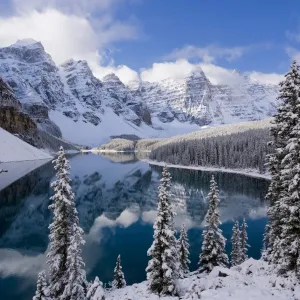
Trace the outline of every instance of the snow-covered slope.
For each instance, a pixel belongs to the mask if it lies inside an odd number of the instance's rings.
[[[95,77],[85,61],[76,61],[71,59],[60,66],[56,66],[49,54],[46,53],[42,44],[30,39],[19,41],[8,47],[0,48],[0,76],[10,85],[25,111],[33,118],[40,128],[72,142],[92,146],[98,145],[109,140],[111,136],[126,134],[134,134],[142,138],[151,137],[166,137],[198,130],[200,126],[210,124],[214,125],[261,119],[272,114],[276,106],[277,86],[267,85],[256,82],[243,75],[236,75],[238,84],[227,86],[212,85],[201,68],[194,71],[187,77],[179,80],[167,79],[157,83],[138,81],[125,86],[115,74],[110,74],[104,77],[101,81]]]
[[[178,280],[179,294],[180,297],[163,297],[150,293],[146,282],[130,286],[112,291],[105,294],[105,299],[110,300],[138,300],[142,299],[155,300],[161,299],[176,300],[180,299],[193,300],[199,299],[204,300],[295,300],[299,299],[300,286],[298,281],[294,275],[284,278],[275,275],[275,271],[265,261],[250,259],[239,266],[228,269],[219,267],[215,267],[210,274],[192,275],[185,279]],[[92,300],[99,299],[96,294]]]
[[[26,143],[20,139],[1,128],[0,129],[0,163],[6,162],[19,161],[36,160],[47,159],[51,159],[51,156],[47,153],[32,146]],[[1,169],[1,163],[0,166]]]

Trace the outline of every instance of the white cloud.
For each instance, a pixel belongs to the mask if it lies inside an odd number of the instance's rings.
[[[91,65],[91,68],[95,76],[101,79],[105,76],[110,73],[115,73],[123,83],[127,84],[131,81],[139,80],[139,74],[125,65],[114,66],[113,64],[110,66],[102,67],[98,65]]]
[[[129,1],[127,0],[67,0],[12,0],[15,10],[22,13],[27,12],[34,10],[43,10],[46,8],[56,8],[68,14],[87,15],[91,13],[97,9],[97,13],[102,12],[106,12],[121,2]]]
[[[23,14],[18,16],[0,19],[0,46],[7,46],[15,42],[16,40],[26,38],[32,38],[38,41],[41,41],[47,52],[49,52],[56,63],[61,63],[70,58],[76,59],[80,57],[89,59],[95,55],[96,55],[97,46],[97,35],[87,20],[73,15],[68,16],[54,9],[49,9],[43,12],[33,11],[27,14]]]
[[[284,78],[285,77],[281,74],[273,73],[264,73],[253,71],[254,72],[250,72],[248,75],[251,79],[255,80],[261,83],[268,84],[279,84]]]
[[[41,270],[46,268],[46,255],[42,254],[32,255],[33,256],[23,254],[13,249],[7,249],[3,248],[5,249],[0,249],[0,277],[6,277],[18,274],[19,275],[25,275],[28,277],[36,278],[36,274]]]
[[[14,0],[15,16],[0,17],[0,47],[8,46],[20,39],[31,38],[42,42],[46,50],[52,57],[56,64],[60,64],[71,58],[78,60],[86,60],[96,75],[100,78],[109,73],[114,72],[119,76],[122,81],[137,79],[137,73],[125,66],[116,66],[112,60],[107,67],[101,66],[105,63],[106,57],[106,50],[115,42],[124,40],[135,39],[139,33],[138,27],[131,21],[122,22],[114,18],[112,11],[112,7],[119,3],[130,0],[109,0],[99,1],[94,0],[90,1],[78,0],[48,0],[44,1],[30,0]],[[89,15],[95,8],[102,16],[94,20]]]
[[[193,71],[198,69],[196,68],[201,68],[205,74],[212,84],[217,84],[234,85],[242,83],[244,79],[237,72],[233,72],[233,70],[228,69],[209,63],[204,63],[206,62],[195,64],[191,63],[185,59],[179,59],[174,62],[170,62],[154,63],[151,68],[141,70],[141,76],[142,80],[153,82],[157,82],[169,78],[177,79],[181,79],[189,75]],[[253,71],[246,73],[250,78],[264,84],[278,84],[283,78],[283,74],[271,73],[264,73]]]
[[[113,229],[118,226],[121,227],[126,228],[138,221],[140,214],[139,212],[132,211],[129,209],[125,209],[120,215],[117,219],[114,220],[110,219],[103,214],[95,219],[94,223],[89,232],[85,237],[88,241],[92,240],[98,242],[99,244],[102,238],[102,229],[106,227]]]
[[[195,58],[200,59],[206,63],[210,63],[214,62],[219,58],[224,58],[228,61],[232,61],[240,57],[247,51],[249,47],[220,47],[216,45],[209,45],[205,47],[197,47],[192,45],[188,45],[182,48],[178,48],[174,50],[169,54],[165,56],[165,59],[172,59],[170,60],[177,59],[193,59]]]
[[[240,83],[242,79],[239,75],[231,70],[212,64],[205,63],[201,63],[200,65],[206,75],[213,85],[214,84],[219,84],[234,85]]]
[[[154,63],[151,68],[147,69],[143,69],[141,73],[141,78],[146,81],[155,82],[165,79],[169,78],[180,79],[185,77],[195,70],[200,67],[208,78],[213,84],[232,84],[237,82],[238,76],[230,70],[217,66],[213,64],[205,63],[193,64],[189,62],[185,59],[180,59],[173,62]]]
[[[97,23],[97,30],[93,28],[88,19],[74,15],[67,15],[55,9],[48,9],[42,12],[33,11],[12,17],[0,18],[0,46],[7,46],[19,39],[28,38],[32,38],[42,42],[45,48],[53,58],[56,63],[61,63],[70,58],[79,59],[85,59],[89,62],[95,63],[102,57],[98,55],[98,49],[106,46],[113,42],[127,39],[134,38],[136,33],[134,28],[127,24],[123,24],[119,22],[114,22],[112,18],[108,16]]]
[[[149,210],[151,211],[147,211],[143,212],[141,217],[143,221],[143,222],[151,224],[153,224],[155,220],[157,215],[157,211],[155,210]]]
[[[219,58],[224,58],[230,61],[239,57],[252,46],[225,48],[213,45],[201,48],[193,46],[187,46],[180,49],[176,49],[167,57],[177,60],[173,62],[154,63],[150,69],[142,69],[140,75],[135,71],[124,65],[116,65],[106,52],[116,41],[135,39],[139,34],[139,26],[129,20],[125,22],[117,20],[114,16],[114,10],[122,3],[135,0],[92,0],[88,1],[82,0],[13,0],[16,15],[5,17],[0,17],[0,47],[7,46],[19,39],[30,38],[41,41],[46,50],[57,64],[61,64],[68,59],[83,60],[87,61],[96,77],[101,78],[110,73],[115,73],[125,84],[140,77],[144,80],[153,82],[168,78],[183,78],[200,66],[213,84],[234,84],[239,79],[232,71],[218,66],[212,62]],[[276,81],[279,74],[265,74],[253,72],[253,78],[264,81]],[[202,63],[194,64],[190,63],[187,59],[196,57],[202,59]],[[296,56],[300,55],[291,47],[288,51]],[[101,16],[96,19],[91,17],[95,11]]]
[[[184,77],[186,76],[192,71],[196,68],[196,65],[190,63],[186,60],[185,59],[181,59],[174,62],[153,63],[152,68],[146,69],[142,69],[141,72],[141,76],[142,80],[152,82],[154,82],[169,78],[179,79]]]
[[[128,209],[125,209],[119,216],[116,220],[112,220],[108,218],[103,214],[96,219],[91,230],[95,230],[96,227],[98,231],[100,229],[99,228],[120,226],[126,228],[130,226],[134,223],[138,221],[139,217],[139,213],[137,212],[132,211]]]

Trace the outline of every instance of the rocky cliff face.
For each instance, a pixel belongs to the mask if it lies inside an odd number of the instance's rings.
[[[1,127],[11,133],[16,135],[28,143],[39,148],[46,148],[55,152],[58,150],[60,145],[63,145],[67,149],[76,149],[74,146],[62,140],[57,138],[57,136],[61,135],[59,128],[48,119],[48,110],[46,106],[33,103],[30,105],[24,106],[19,102],[10,86],[4,82],[0,76],[0,127]],[[40,124],[42,124],[42,128],[40,128]],[[50,134],[54,131],[54,135]]]
[[[25,114],[22,110],[21,104],[15,97],[13,92],[9,86],[3,81],[0,76],[0,127],[14,134],[30,135],[35,131],[37,126],[34,121],[30,118],[28,114]]]
[[[254,120],[261,119],[272,114],[276,106],[277,87],[265,85],[253,81],[242,75],[239,85],[225,86],[213,85],[200,68],[181,80],[167,79],[157,83],[143,82],[135,82],[128,87],[123,84],[115,74],[109,74],[101,80],[95,77],[85,61],[70,60],[60,66],[56,66],[52,59],[45,51],[41,43],[31,40],[23,40],[5,48],[0,49],[0,74],[12,89],[15,97],[14,107],[20,108],[27,113],[40,129],[48,132],[57,137],[62,137],[76,143],[94,146],[107,141],[112,136],[128,134],[144,137],[166,136],[196,130],[197,126],[212,124],[234,123],[243,120]],[[8,100],[2,100],[0,104],[3,107]]]
[[[48,114],[49,107],[54,107],[57,99],[65,99],[63,88],[60,78],[57,73],[58,70],[51,58],[45,51],[41,43],[29,40],[31,41],[19,41],[11,46],[0,49],[0,75],[9,85],[12,89],[16,98],[19,100],[23,108],[39,126],[57,136],[61,136],[60,128],[49,119]]]

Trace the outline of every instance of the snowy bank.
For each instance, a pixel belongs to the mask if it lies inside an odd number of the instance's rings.
[[[105,296],[105,300],[140,300],[144,299],[153,300],[165,299],[172,300],[184,299],[189,300],[195,299],[208,300],[299,300],[300,286],[295,277],[291,276],[285,278],[274,275],[273,268],[263,261],[259,260],[249,259],[239,266],[229,269],[218,267],[214,268],[210,274],[192,275],[185,279],[178,280],[179,297],[163,297],[150,293],[147,287],[147,282],[144,282],[109,292]],[[100,299],[95,295],[92,300]]]
[[[1,128],[0,129],[0,163],[7,162],[19,161],[40,160],[50,159],[53,157],[47,153],[32,146],[13,135]],[[3,169],[2,164],[0,164],[0,168]]]
[[[163,162],[159,162],[147,159],[143,159],[144,162],[146,162],[151,165],[164,166],[166,165],[167,167],[172,168],[177,168],[195,170],[206,171],[213,172],[217,172],[232,173],[239,174],[251,177],[267,179],[268,181],[271,178],[269,174],[263,174],[258,172],[258,170],[244,169],[239,169],[219,168],[211,167],[199,166],[195,166],[187,165],[189,166],[181,165],[170,164]]]

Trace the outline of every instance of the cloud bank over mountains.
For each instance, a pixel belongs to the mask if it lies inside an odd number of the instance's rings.
[[[209,45],[205,47],[197,47],[193,45],[189,45],[172,50],[158,62],[153,62],[151,67],[134,70],[125,65],[116,65],[113,59],[114,44],[123,41],[136,40],[143,34],[140,22],[136,18],[131,16],[126,20],[120,20],[116,13],[120,5],[124,5],[130,2],[137,2],[142,0],[103,0],[99,1],[93,0],[88,1],[80,0],[47,0],[43,1],[33,0],[14,0],[10,2],[11,12],[5,15],[0,15],[0,47],[8,46],[19,39],[30,38],[41,41],[47,51],[52,57],[56,64],[60,64],[71,58],[78,60],[86,60],[90,66],[95,76],[101,79],[106,75],[113,72],[125,83],[136,80],[143,80],[154,82],[169,78],[177,79],[185,76],[195,69],[200,66],[213,84],[228,84],[237,83],[238,77],[233,71],[217,65],[218,59],[222,58],[231,62],[241,58],[244,54],[251,50],[254,46],[223,47],[216,45]],[[250,71],[248,75],[254,79],[264,83],[278,83],[282,78],[281,74],[268,74]]]

